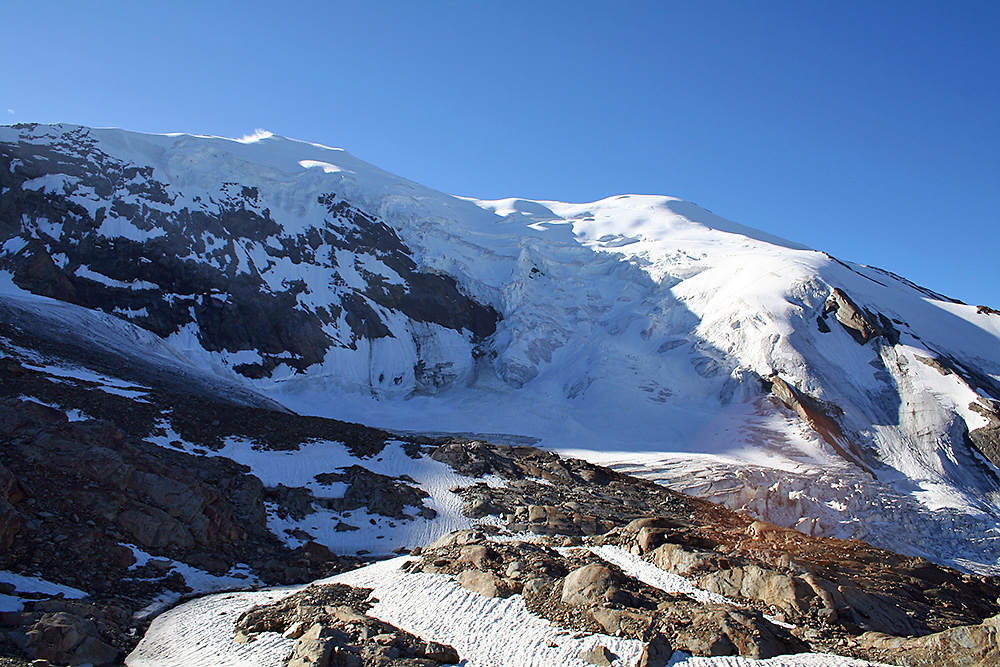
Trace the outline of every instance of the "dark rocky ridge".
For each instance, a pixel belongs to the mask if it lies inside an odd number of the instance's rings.
[[[359,338],[374,339],[393,335],[383,320],[386,311],[399,311],[416,322],[426,322],[469,333],[472,347],[495,331],[498,313],[462,294],[452,277],[419,271],[409,251],[389,226],[329,192],[316,203],[328,212],[322,226],[289,235],[261,202],[256,187],[224,182],[209,202],[196,197],[197,206],[174,207],[181,195],[170,184],[157,180],[152,167],[129,164],[103,153],[85,127],[63,131],[55,136],[34,137],[31,126],[23,126],[25,138],[16,144],[0,142],[0,243],[21,238],[21,249],[3,256],[0,267],[13,272],[15,284],[31,292],[113,314],[164,337],[194,323],[201,345],[208,351],[255,351],[262,361],[234,365],[236,371],[248,377],[267,377],[281,363],[299,371],[321,362],[330,346],[356,347]],[[300,304],[299,296],[308,288],[302,280],[286,279],[279,289],[270,288],[260,273],[280,261],[326,268],[340,300],[315,307]],[[365,279],[364,287],[348,287],[338,271],[337,250],[368,253],[397,273],[404,283],[392,283],[358,265],[348,268]],[[101,225],[112,219],[124,219],[147,237],[141,240],[100,234]],[[68,177],[59,193],[24,187],[35,179]],[[82,189],[91,190],[100,200],[93,214],[69,196]],[[427,375],[422,387],[431,391],[448,377]],[[252,244],[265,254],[266,266],[258,266],[248,251]]]

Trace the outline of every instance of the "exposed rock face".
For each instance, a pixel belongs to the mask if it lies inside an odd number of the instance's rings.
[[[853,462],[864,470],[871,471],[871,465],[868,454],[845,434],[839,422],[843,410],[833,404],[819,400],[804,393],[776,374],[763,380],[766,387],[787,406],[813,427],[845,460]]]
[[[989,420],[988,425],[970,431],[968,437],[974,447],[996,466],[1000,464],[1000,408],[1000,403],[993,401],[984,401],[973,402],[969,407],[973,410],[981,414]]]
[[[184,457],[175,455],[173,465],[128,441],[123,433],[107,422],[67,422],[63,412],[28,402],[8,401],[0,405],[0,435],[5,443],[3,457],[19,477],[35,488],[63,488],[61,501],[69,503],[77,516],[100,517],[105,528],[79,534],[75,547],[83,550],[104,539],[105,530],[145,549],[181,557],[200,549],[225,550],[247,540],[252,531],[264,533],[264,512],[258,496],[263,486],[254,478],[249,478],[233,464],[218,460],[213,466],[220,477],[228,472],[230,485],[256,485],[256,489],[222,489],[205,480],[204,466],[178,465]],[[240,508],[227,499],[227,490],[250,500]],[[8,552],[5,560],[16,559],[21,548]],[[37,498],[39,505],[57,500]]]
[[[824,307],[822,318],[830,314],[835,314],[837,322],[860,344],[865,344],[874,338],[881,336],[891,343],[896,344],[899,340],[899,333],[893,326],[891,321],[882,314],[874,314],[859,307],[841,288],[834,288]],[[821,326],[826,326],[824,322]]]
[[[946,376],[958,377],[970,389],[978,394],[977,400],[969,405],[970,409],[988,419],[987,425],[971,430],[966,435],[966,442],[995,466],[1000,467],[1000,384],[992,377],[969,367],[945,354],[934,358],[918,356],[917,360]]]
[[[122,654],[119,647],[128,642],[123,635],[130,621],[129,612],[118,607],[67,600],[54,599],[34,603],[30,611],[0,614],[0,634],[30,657],[58,664],[78,665],[85,664],[101,665],[117,663]]]
[[[411,252],[388,225],[330,192],[321,194],[314,206],[321,220],[302,229],[300,219],[276,219],[255,186],[222,181],[200,194],[179,191],[160,170],[123,161],[103,152],[87,128],[56,130],[52,135],[24,125],[19,143],[0,143],[0,244],[14,238],[20,250],[0,257],[0,265],[13,273],[15,283],[28,291],[115,314],[163,337],[192,326],[203,349],[213,352],[252,352],[256,360],[237,363],[232,368],[250,378],[268,377],[280,364],[298,372],[323,361],[331,348],[357,349],[359,342],[406,335],[420,349],[420,336],[391,319],[399,312],[409,323],[434,325],[463,335],[470,357],[480,341],[495,332],[498,313],[463,294],[452,277],[419,271]],[[409,372],[375,380],[378,387],[433,391],[456,379],[456,372],[436,357],[418,357]],[[328,275],[319,283],[310,283],[299,276],[315,272]],[[321,289],[330,293],[321,300],[309,295]],[[60,185],[38,186],[39,180]]]
[[[292,653],[285,663],[288,667],[321,667],[325,665],[349,667],[435,667],[440,664],[454,664],[460,662],[460,656],[452,647],[418,637],[364,614],[376,601],[369,598],[370,590],[333,584],[311,586],[272,605],[256,607],[242,614],[235,624],[236,641],[251,641],[261,632],[276,632],[296,640]]]

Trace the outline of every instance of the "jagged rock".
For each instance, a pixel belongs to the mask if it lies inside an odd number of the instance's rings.
[[[840,288],[834,288],[824,307],[823,314],[835,313],[837,320],[852,337],[861,345],[878,336],[886,336],[893,344],[898,342],[898,334],[892,326],[891,322],[883,316],[873,314],[861,308]]]
[[[666,667],[675,651],[669,641],[661,634],[657,633],[650,640],[643,649],[636,667]]]
[[[610,667],[617,656],[606,647],[602,645],[598,645],[593,648],[582,652],[577,657],[585,662],[602,667]]]

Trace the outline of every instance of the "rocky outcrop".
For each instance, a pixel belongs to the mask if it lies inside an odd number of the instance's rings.
[[[860,307],[841,288],[833,288],[832,292],[826,301],[820,320],[821,326],[830,331],[823,321],[829,314],[835,314],[837,322],[860,344],[865,344],[869,341],[880,336],[885,338],[891,345],[899,342],[899,333],[893,325],[891,320],[880,313],[874,314],[867,310]]]
[[[217,575],[225,574],[237,563],[249,563],[258,579],[278,583],[310,580],[342,569],[341,561],[320,545],[308,543],[293,552],[267,530],[261,482],[232,461],[171,451],[130,438],[109,422],[94,420],[70,422],[62,411],[30,401],[9,398],[0,401],[0,490],[5,502],[0,530],[6,546],[0,550],[0,569],[41,574],[46,580],[83,589],[90,595],[87,602],[45,600],[29,604],[25,612],[0,618],[7,642],[23,654],[61,664],[104,664],[114,661],[137,641],[142,620],[132,615],[163,592],[186,593],[191,589],[172,563],[181,562]],[[139,567],[129,544],[158,557]]]
[[[765,387],[788,407],[820,434],[827,443],[843,458],[858,465],[863,470],[871,472],[872,468],[867,454],[842,429],[839,421],[843,413],[839,406],[808,395],[776,374],[762,379]]]
[[[451,646],[425,640],[364,614],[377,601],[369,597],[371,591],[337,584],[311,586],[274,604],[255,607],[242,614],[235,623],[235,641],[244,643],[255,640],[261,632],[275,632],[296,640],[291,654],[285,661],[286,667],[435,667],[441,664],[454,664],[460,662],[460,655]]]
[[[305,213],[297,211],[288,232],[253,184],[221,182],[207,192],[179,192],[161,171],[108,155],[86,128],[22,126],[18,143],[0,141],[0,243],[14,238],[18,250],[0,254],[0,266],[11,272],[15,283],[27,291],[114,314],[163,337],[192,326],[203,349],[213,352],[252,352],[255,360],[236,363],[233,369],[250,378],[269,377],[279,365],[300,372],[323,361],[332,347],[356,350],[361,342],[413,333],[392,324],[397,315],[414,323],[428,323],[466,334],[470,358],[479,343],[495,331],[499,313],[464,294],[452,277],[419,271],[411,252],[387,224],[332,193],[322,193],[312,206],[317,225],[298,229]],[[406,378],[409,390],[434,391],[457,377],[441,370],[437,360],[414,359],[415,371]],[[308,295],[315,289],[329,291],[331,299],[316,304]],[[298,276],[312,272],[325,277],[313,285]],[[403,382],[403,375],[378,381],[390,388]],[[49,187],[37,185],[40,179],[54,184]]]
[[[359,465],[353,465],[338,473],[320,473],[315,476],[316,481],[325,485],[340,482],[348,485],[342,497],[334,498],[318,498],[313,501],[324,507],[339,512],[350,511],[363,507],[367,508],[369,512],[392,518],[403,520],[413,520],[414,516],[406,512],[406,508],[427,519],[433,519],[436,515],[436,511],[424,505],[424,500],[430,496],[427,492],[419,488],[413,480],[405,475],[400,479],[374,473]]]
[[[96,665],[117,664],[122,656],[121,647],[129,642],[124,633],[131,620],[127,610],[111,605],[98,605],[72,600],[52,599],[32,603],[28,611],[0,613],[0,638],[4,638],[32,658],[62,665]]]
[[[987,425],[970,431],[967,437],[973,447],[995,466],[1000,467],[1000,406],[1000,402],[982,400],[970,404],[969,408],[989,419]]]
[[[860,646],[893,663],[910,667],[995,667],[1000,664],[1000,616],[994,616],[976,625],[964,626],[921,637],[896,637],[874,632],[862,635],[857,641]]]

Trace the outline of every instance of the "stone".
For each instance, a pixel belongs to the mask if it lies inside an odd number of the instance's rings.
[[[667,540],[667,536],[673,531],[667,529],[650,526],[645,526],[639,530],[636,539],[636,544],[640,547],[640,552],[644,554],[649,552],[662,544]]]
[[[591,664],[601,667],[610,667],[617,656],[606,647],[602,645],[598,645],[593,648],[582,652],[577,656],[579,659]]]
[[[620,594],[619,577],[608,568],[598,564],[590,564],[577,569],[565,576],[561,598],[564,603],[583,606],[595,603],[603,603],[612,601]]]
[[[81,644],[73,650],[73,657],[69,664],[76,665],[88,664],[97,665],[102,665],[115,662],[119,655],[119,650],[109,645],[97,637],[91,636],[85,638]]]
[[[542,591],[545,586],[552,582],[551,580],[543,577],[534,577],[524,582],[521,593],[523,596],[528,597],[535,595]]]
[[[477,544],[486,541],[486,537],[482,532],[469,529],[463,529],[449,533],[436,540],[426,547],[425,550],[432,550],[447,547],[453,545]]]
[[[338,606],[330,612],[336,619],[344,623],[362,623],[370,617],[350,607],[344,606]]]
[[[862,648],[889,651],[895,658],[908,665],[962,667],[1000,667],[1000,615],[985,619],[981,624],[962,626],[920,637],[897,637],[875,632],[868,632],[858,637],[858,643]]]
[[[776,635],[776,628],[758,612],[726,605],[704,604],[690,607],[687,622],[679,630],[674,638],[673,647],[698,656],[723,656],[736,655],[757,659],[768,658],[795,651],[795,646],[788,644]]]
[[[234,635],[234,642],[241,645],[250,643],[256,640],[255,636],[246,634],[243,630],[237,630]]]
[[[664,635],[657,633],[650,640],[643,649],[636,667],[666,667],[672,657],[674,650],[669,641]]]
[[[816,594],[812,587],[799,577],[767,569],[751,564],[712,572],[698,579],[699,585],[705,589],[729,597],[742,598],[756,600],[794,616],[807,613]]]
[[[500,582],[499,578],[491,573],[473,569],[469,569],[462,572],[456,577],[456,581],[463,587],[486,597],[496,597],[500,596]]]
[[[291,656],[286,663],[286,667],[329,667],[333,644],[328,640],[309,638],[303,636],[296,641]]]
[[[283,637],[291,639],[299,639],[305,631],[305,624],[301,621],[296,621],[289,626],[282,634]],[[240,631],[236,634],[239,635]]]
[[[480,569],[484,569],[487,562],[495,558],[497,553],[485,545],[477,544],[463,547],[459,554],[458,563],[469,563]]]
[[[713,553],[686,548],[676,544],[667,543],[656,547],[651,554],[652,561],[657,567],[680,576],[688,576],[702,570],[711,568],[716,557]]]
[[[451,646],[432,641],[428,641],[419,649],[419,656],[445,664],[454,664],[459,663],[461,659],[458,652]]]

